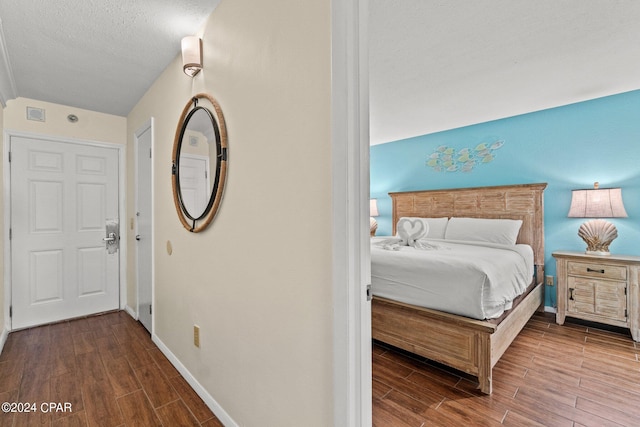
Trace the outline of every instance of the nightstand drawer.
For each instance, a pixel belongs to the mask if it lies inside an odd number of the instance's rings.
[[[627,280],[627,268],[624,266],[596,263],[589,263],[569,261],[567,265],[569,275],[576,275],[616,280]]]

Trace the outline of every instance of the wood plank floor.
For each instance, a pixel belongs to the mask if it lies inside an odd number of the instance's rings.
[[[149,333],[126,313],[121,311],[10,333],[0,357],[0,402],[35,402],[37,411],[32,413],[0,413],[0,427],[41,426],[200,426],[208,427],[223,426],[220,422],[151,340]],[[43,410],[42,404],[47,402],[62,403],[61,407]],[[65,411],[65,404],[70,405],[72,411]]]
[[[409,354],[378,344],[373,345],[373,425],[382,427],[459,426],[626,426],[635,427],[640,425],[640,346],[632,340],[629,333],[622,330],[605,331],[591,325],[568,323],[562,326],[555,325],[555,315],[536,313],[493,369],[493,392],[491,396],[482,395],[476,389],[477,383],[473,378]]]
[[[552,315],[536,314],[494,368],[494,393],[490,396],[481,395],[473,378],[401,351],[376,344],[373,353],[373,417],[375,426],[393,427],[510,425],[517,426],[640,426],[640,347],[624,332],[612,332],[574,323],[557,326]],[[139,323],[122,311],[20,331],[10,334],[0,358],[0,402],[37,402],[38,412],[29,414],[0,414],[0,427],[11,426],[218,426],[222,425],[159,350]],[[70,403],[73,412],[42,412],[40,405],[46,402]]]

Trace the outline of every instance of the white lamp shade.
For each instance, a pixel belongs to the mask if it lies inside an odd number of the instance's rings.
[[[377,204],[377,200],[375,199],[370,199],[370,217],[375,217],[379,216],[379,214]]]
[[[195,76],[202,68],[202,43],[200,38],[196,36],[187,36],[182,39],[181,45],[182,49],[183,71],[191,77]]]
[[[610,188],[608,189],[599,189],[573,190],[571,205],[568,217],[593,218],[615,218],[628,216],[625,209],[621,193],[621,188]]]

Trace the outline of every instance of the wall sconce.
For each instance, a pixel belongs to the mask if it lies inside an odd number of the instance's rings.
[[[202,69],[202,42],[200,38],[196,36],[187,36],[182,39],[181,44],[182,50],[183,70],[186,75],[193,77]]]
[[[377,221],[373,218],[379,216],[379,214],[377,204],[377,200],[375,199],[370,199],[370,236],[375,236],[376,231],[378,226]]]
[[[571,205],[568,217],[589,218],[619,218],[628,216],[624,207],[623,201],[620,188],[599,189],[599,182],[594,182],[594,189],[580,190],[573,190]],[[580,226],[578,234],[587,244],[586,254],[605,255],[610,255],[609,248],[610,243],[618,236],[616,227],[610,222],[600,219],[594,219],[584,223]]]

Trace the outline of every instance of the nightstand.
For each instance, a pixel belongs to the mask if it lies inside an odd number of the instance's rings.
[[[634,341],[640,341],[640,326],[639,311],[640,297],[639,288],[640,256],[615,255],[605,256],[590,255],[580,252],[569,252],[559,251],[552,254],[556,260],[557,272],[557,309],[556,322],[561,326],[564,322],[566,316],[622,327],[630,329]]]

